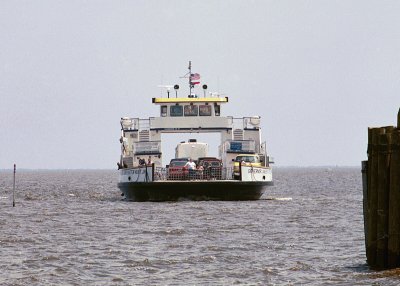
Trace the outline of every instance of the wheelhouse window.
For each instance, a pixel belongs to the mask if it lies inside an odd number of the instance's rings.
[[[199,115],[202,116],[211,116],[211,105],[200,105],[199,108]]]
[[[215,104],[217,105],[214,106],[215,112],[215,116],[220,116],[220,105]]]
[[[185,105],[184,108],[184,115],[187,116],[197,116],[198,114],[198,106],[196,105]]]
[[[170,106],[170,116],[175,117],[183,116],[183,106],[177,105],[173,105],[175,106]]]
[[[167,115],[167,106],[161,106],[161,117],[166,117]]]

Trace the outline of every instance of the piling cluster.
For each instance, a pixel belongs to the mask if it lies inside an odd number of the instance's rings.
[[[364,216],[365,236],[367,263],[371,268],[378,269],[387,269],[400,267],[400,111],[399,109],[397,127],[390,126],[368,129],[368,161],[363,162],[364,182]]]

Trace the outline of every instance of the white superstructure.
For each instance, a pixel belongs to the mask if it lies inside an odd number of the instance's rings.
[[[159,107],[160,116],[145,119],[125,117],[121,119],[121,162],[124,166],[133,167],[139,165],[139,159],[151,160],[158,167],[163,167],[167,162],[162,162],[161,135],[165,133],[220,133],[219,155],[225,167],[232,166],[232,160],[239,154],[247,153],[252,154],[256,153],[265,158],[266,165],[268,165],[268,158],[266,152],[266,143],[261,141],[261,136],[260,117],[256,116],[249,117],[235,118],[231,116],[221,116],[221,106],[228,102],[228,97],[206,97],[178,98],[153,98],[152,102]]]

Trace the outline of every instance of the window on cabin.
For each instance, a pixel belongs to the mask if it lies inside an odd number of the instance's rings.
[[[215,112],[215,116],[220,116],[220,105],[216,105],[214,106]]]
[[[161,106],[161,117],[166,117],[167,115],[167,106]]]
[[[184,115],[187,116],[197,116],[198,114],[198,106],[196,105],[185,105],[184,108]]]
[[[170,106],[170,116],[172,117],[176,117],[183,116],[183,106],[177,105],[173,105],[175,106]]]
[[[199,115],[202,116],[211,116],[211,105],[200,105],[199,108]]]

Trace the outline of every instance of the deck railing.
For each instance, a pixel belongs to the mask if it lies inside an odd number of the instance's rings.
[[[154,127],[154,120],[159,117],[139,118],[133,118],[125,117],[121,119],[121,126],[123,130],[149,130]],[[250,117],[240,117],[238,118],[230,116],[226,116],[228,127],[229,128],[241,130],[246,129],[252,129],[259,128],[260,121],[260,117],[256,116]]]
[[[183,181],[190,180],[233,180],[233,167],[211,167],[204,169],[189,170],[184,168],[179,169],[175,168],[166,168],[156,167],[154,171],[155,171],[154,177],[154,181],[175,180],[179,180]]]

